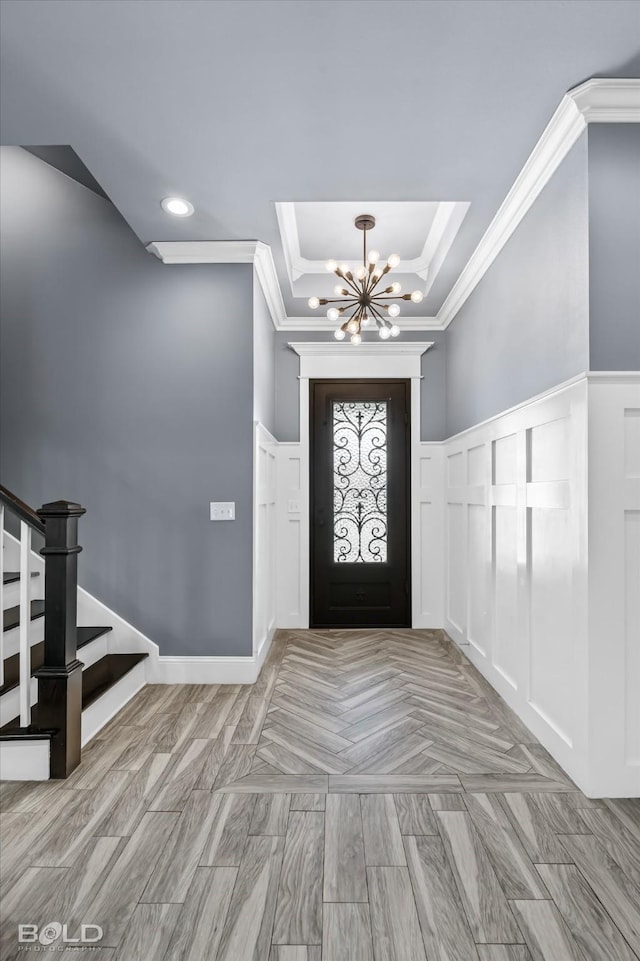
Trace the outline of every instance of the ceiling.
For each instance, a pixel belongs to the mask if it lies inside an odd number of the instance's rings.
[[[374,241],[384,254],[409,250],[418,246],[431,217],[460,202],[468,203],[422,304],[406,311],[434,316],[472,253],[565,92],[592,76],[640,77],[640,4],[636,0],[2,0],[0,138],[3,145],[71,145],[143,243],[160,240],[259,240],[271,246],[288,315],[307,317],[306,295],[288,272],[276,205],[295,205],[302,225],[300,255],[310,260],[348,255],[353,242],[352,214],[335,224],[326,205],[414,204],[417,218],[407,219],[406,250],[390,251],[401,242],[391,221]],[[158,202],[168,194],[188,197],[197,211],[189,220],[169,219]],[[324,224],[324,236],[314,236],[313,217]]]

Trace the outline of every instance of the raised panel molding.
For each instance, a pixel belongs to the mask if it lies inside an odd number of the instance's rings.
[[[254,427],[254,495],[253,550],[253,657],[258,659],[264,645],[269,646],[276,628],[276,548],[277,522],[276,518],[277,496],[277,442],[262,424],[255,422]]]
[[[457,511],[457,522],[448,524],[447,630],[474,663],[567,770],[578,779],[581,773],[576,762],[577,691],[574,682],[574,663],[586,656],[586,641],[579,631],[580,590],[574,590],[574,578],[585,563],[579,552],[580,505],[586,502],[579,492],[586,478],[580,477],[578,447],[585,434],[587,381],[583,377],[444,442],[448,481],[446,491],[447,511]]]
[[[588,796],[640,796],[640,466],[640,373],[585,374],[443,442],[445,541],[445,629]]]

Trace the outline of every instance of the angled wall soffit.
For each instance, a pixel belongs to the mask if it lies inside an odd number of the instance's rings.
[[[435,317],[403,318],[403,327],[408,330],[444,330],[450,324],[589,123],[640,123],[640,79],[591,79],[565,94],[517,178]],[[241,242],[225,241],[170,242],[156,241],[145,248],[167,264],[188,263],[253,263],[276,330],[327,330],[332,324],[313,318],[287,316],[270,248],[259,241]],[[300,265],[291,261],[291,276]],[[291,210],[284,209],[284,218],[291,217]],[[292,230],[290,222],[283,236]],[[279,208],[292,206],[281,204]]]

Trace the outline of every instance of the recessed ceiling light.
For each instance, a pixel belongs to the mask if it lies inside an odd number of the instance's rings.
[[[176,197],[168,197],[161,200],[161,205],[164,211],[178,217],[186,217],[191,216],[194,212],[194,207],[190,202],[184,199]]]

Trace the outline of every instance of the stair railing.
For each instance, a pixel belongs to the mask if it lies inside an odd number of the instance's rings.
[[[50,763],[50,777],[65,778],[79,765],[81,753],[82,664],[77,658],[77,555],[82,550],[77,541],[78,518],[86,512],[79,504],[63,501],[48,503],[36,512],[0,484],[0,532],[4,546],[4,514],[6,508],[20,520],[20,588],[19,683],[20,727],[52,731]],[[45,557],[44,662],[35,673],[38,685],[38,701],[32,718],[31,689],[31,654],[29,638],[30,621],[31,543],[33,530],[44,536],[45,544],[40,553]],[[3,581],[3,560],[0,560],[0,585]],[[4,597],[0,595],[1,609],[4,613]],[[0,664],[5,651],[0,649]]]
[[[4,547],[5,509],[9,510],[20,522],[20,547],[19,616],[19,710],[21,727],[29,727],[31,723],[31,655],[29,635],[31,615],[31,551],[33,530],[45,536],[45,524],[32,509],[4,487],[0,486],[0,527]],[[0,608],[4,614],[4,551],[2,549],[0,563]],[[4,630],[0,639],[0,686],[4,685]]]

